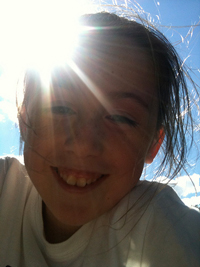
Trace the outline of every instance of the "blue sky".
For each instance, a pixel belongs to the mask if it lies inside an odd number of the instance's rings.
[[[10,154],[19,155],[19,132],[16,121],[15,110],[15,96],[16,82],[20,72],[17,68],[22,51],[25,51],[24,54],[31,53],[29,46],[34,38],[38,36],[31,36],[25,27],[27,23],[32,30],[32,34],[40,28],[39,22],[39,18],[44,20],[45,15],[50,17],[52,13],[45,10],[45,6],[53,6],[53,2],[57,3],[56,9],[61,3],[66,7],[69,7],[69,1],[34,1],[14,0],[0,1],[0,25],[1,39],[0,62],[0,138],[1,142],[0,151],[0,155],[5,155]],[[162,0],[158,1],[152,0],[141,0],[137,2],[143,8],[145,12],[149,13],[158,27],[175,46],[182,59],[186,59],[186,63],[193,71],[192,77],[196,83],[200,85],[200,26],[196,25],[200,22],[200,0]],[[191,183],[184,173],[180,173],[181,178],[177,178],[177,184],[176,189],[180,196],[185,199],[185,202],[190,201],[194,198],[194,189]],[[196,151],[193,150],[190,157],[190,161],[194,166],[188,170],[196,186],[199,198],[200,198],[200,159],[196,164]],[[76,2],[71,8],[77,10],[83,6],[84,0]],[[127,1],[132,8],[134,1]],[[115,1],[122,5],[125,1]],[[47,34],[44,30],[41,34]],[[37,16],[33,13],[37,11]],[[52,12],[56,10],[52,8]],[[190,33],[187,37],[188,31]],[[79,6],[76,5],[79,2]],[[197,201],[200,203],[200,199]]]

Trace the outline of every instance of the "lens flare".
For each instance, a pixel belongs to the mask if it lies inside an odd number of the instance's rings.
[[[72,1],[58,0],[49,1],[45,0],[42,1],[38,0],[33,1],[27,0],[18,0],[16,1],[4,1],[3,5],[0,9],[0,30],[1,34],[0,67],[0,82],[1,86],[0,91],[0,96],[4,97],[6,93],[13,96],[12,98],[15,99],[15,92],[17,85],[17,81],[22,75],[27,68],[31,68],[35,69],[41,73],[41,78],[45,88],[49,88],[49,81],[51,69],[55,66],[64,64],[70,59],[73,49],[76,44],[77,37],[81,29],[78,23],[78,17],[82,14],[94,11],[94,7],[89,0]]]
[[[89,0],[71,1],[59,0],[55,1],[39,0],[31,1],[19,0],[17,1],[12,1],[12,9],[10,9],[11,2],[6,0],[3,7],[0,11],[1,48],[0,55],[1,61],[1,65],[5,69],[9,69],[9,66],[14,66],[19,69],[29,66],[33,66],[41,69],[44,68],[46,69],[69,58],[76,39],[77,34],[80,30],[76,19],[82,14],[88,12],[92,12],[92,6]]]

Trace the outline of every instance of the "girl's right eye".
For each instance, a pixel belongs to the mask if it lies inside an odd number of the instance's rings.
[[[75,113],[72,109],[66,106],[53,106],[51,107],[51,111],[53,114],[64,115],[74,115]]]

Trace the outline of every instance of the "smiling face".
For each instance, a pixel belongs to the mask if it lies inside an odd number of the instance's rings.
[[[141,175],[145,161],[150,162],[153,158],[156,147],[155,142],[157,136],[156,132],[157,112],[156,89],[153,66],[145,53],[137,47],[130,46],[128,41],[123,42],[126,46],[120,45],[116,46],[102,43],[98,48],[84,50],[84,55],[75,58],[72,66],[74,70],[70,67],[60,71],[54,79],[49,98],[44,94],[32,101],[27,110],[31,124],[31,129],[26,129],[24,136],[25,142],[24,157],[26,167],[30,177],[45,203],[45,222],[64,229],[77,228],[111,209],[135,186]]]

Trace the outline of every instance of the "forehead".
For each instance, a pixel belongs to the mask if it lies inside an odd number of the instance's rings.
[[[88,37],[81,41],[74,54],[73,61],[73,65],[67,67],[63,73],[54,80],[65,84],[65,87],[70,87],[80,88],[77,83],[87,85],[88,80],[97,86],[102,93],[109,93],[113,91],[134,91],[140,94],[146,95],[148,97],[156,94],[156,84],[154,66],[147,52],[136,44],[128,39],[115,37],[103,36],[96,36]]]
[[[73,91],[76,97],[77,93],[82,93],[91,92],[94,86],[101,94],[112,96],[116,91],[120,96],[120,92],[132,93],[132,92],[147,102],[153,102],[149,100],[156,97],[156,86],[155,73],[153,63],[147,52],[131,40],[124,38],[97,35],[93,36],[88,36],[81,39],[72,59],[72,64],[68,64],[65,68],[56,69],[52,76],[53,88],[53,95],[60,95],[60,90],[56,89],[62,88],[72,92]]]
[[[86,53],[90,54],[91,62],[93,62],[93,70],[102,75],[106,78],[107,73],[109,78],[113,78],[120,86],[123,84],[137,89],[139,84],[141,88],[145,87],[146,90],[151,87],[155,85],[155,80],[153,64],[149,56],[144,49],[140,48],[137,44],[128,39],[115,37],[110,37],[105,40],[97,39],[98,45],[86,52]]]

